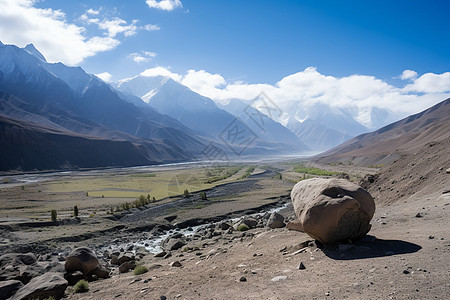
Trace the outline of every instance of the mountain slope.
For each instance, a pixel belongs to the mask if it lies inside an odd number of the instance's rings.
[[[392,153],[406,153],[411,152],[428,143],[445,140],[450,138],[450,98],[426,110],[393,123],[373,132],[360,135],[339,146],[334,148],[319,155],[318,157],[329,160],[341,157],[364,156],[386,155]]]
[[[136,145],[127,141],[114,141],[78,135],[65,131],[58,130],[33,123],[13,119],[0,115],[0,153],[0,171],[16,170],[17,171],[50,170],[119,166],[131,166],[152,164],[162,162],[153,160],[149,155],[154,150],[163,151],[168,149],[149,149],[147,145]],[[167,160],[176,158],[167,156]]]
[[[136,76],[136,77],[121,81],[116,85],[118,90],[124,93],[130,93],[141,98],[146,103],[160,112],[168,115],[222,147],[227,148],[236,154],[260,155],[278,153],[297,153],[309,150],[299,139],[280,124],[264,116],[264,127],[250,120],[249,114],[244,114],[242,110],[246,108],[246,104],[239,104],[235,101],[228,107],[219,107],[215,102],[208,98],[200,95],[170,78],[161,76],[150,77]],[[245,133],[242,141],[248,140],[249,144],[232,141],[228,138],[230,129]]]
[[[1,44],[0,49],[0,88],[7,96],[2,98],[0,112],[19,120],[36,122],[48,126],[90,136],[100,137],[104,139],[121,140],[136,142],[151,143],[166,150],[154,152],[162,158],[155,161],[164,161],[167,156],[172,162],[174,158],[172,154],[180,153],[180,159],[194,159],[205,146],[190,129],[170,117],[161,114],[149,107],[138,107],[130,102],[130,99],[124,99],[111,87],[95,76],[87,74],[80,68],[68,67],[60,63],[54,64],[47,63],[41,54],[31,44],[22,49],[15,46]],[[163,151],[168,151],[172,153],[168,155]]]

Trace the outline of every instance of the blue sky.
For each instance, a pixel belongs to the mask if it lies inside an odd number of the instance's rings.
[[[169,11],[149,7],[144,0],[122,1],[75,1],[46,0],[36,3],[35,7],[59,9],[66,14],[67,22],[83,26],[78,19],[90,8],[99,12],[98,18],[119,18],[129,23],[136,19],[138,25],[153,24],[161,28],[156,31],[140,31],[131,37],[118,36],[120,44],[112,50],[101,52],[82,61],[80,65],[91,73],[110,72],[115,80],[138,73],[147,68],[157,66],[170,67],[172,71],[182,73],[190,69],[204,69],[211,73],[218,73],[230,80],[236,79],[252,83],[275,83],[283,77],[311,66],[317,67],[321,73],[336,76],[355,74],[373,75],[384,80],[397,76],[405,69],[410,69],[422,74],[427,72],[440,73],[450,70],[450,20],[448,16],[450,5],[448,1],[261,1],[182,1],[182,5]],[[150,51],[158,54],[147,62],[135,63],[127,57],[132,53],[143,53],[140,51]],[[86,27],[85,36],[102,35],[94,24]]]
[[[450,97],[450,2],[409,0],[385,1],[323,1],[317,0],[287,1],[149,0],[121,1],[117,0],[0,0],[0,41],[22,47],[31,42],[42,52],[49,62],[61,61],[65,64],[82,67],[89,73],[95,74],[107,81],[116,81],[140,74],[169,76],[199,93],[220,102],[233,98],[250,101],[263,91],[279,103],[287,111],[294,107],[319,102],[352,109],[362,123],[371,128],[371,111],[375,108],[391,111],[397,118],[417,112]]]

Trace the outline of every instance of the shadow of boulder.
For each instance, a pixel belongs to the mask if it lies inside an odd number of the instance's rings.
[[[351,260],[372,258],[413,253],[418,251],[423,248],[419,245],[405,241],[399,240],[388,240],[378,239],[373,236],[368,235],[350,244],[327,245],[322,247],[322,251],[330,258],[338,260]]]

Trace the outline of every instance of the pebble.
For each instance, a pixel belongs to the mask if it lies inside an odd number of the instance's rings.
[[[161,297],[160,295],[160,300],[167,300],[167,297],[163,295]]]
[[[330,296],[330,294],[331,293],[327,292],[326,291],[325,296]]]
[[[239,281],[242,282],[246,282],[247,281],[246,277],[242,276],[243,277],[240,277]]]
[[[306,268],[304,264],[302,263],[304,262],[300,262],[298,269],[301,270],[307,269]]]
[[[286,280],[287,278],[287,276],[277,276],[271,279],[272,282],[277,282],[282,280]]]
[[[408,274],[411,273],[407,270],[403,270],[403,274]]]

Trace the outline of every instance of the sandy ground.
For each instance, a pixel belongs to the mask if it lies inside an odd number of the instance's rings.
[[[242,233],[234,233],[202,247],[198,252],[174,252],[172,257],[165,259],[145,256],[141,263],[154,269],[143,275],[135,276],[131,273],[116,275],[109,279],[91,283],[89,293],[72,295],[68,299],[112,299],[158,299],[163,295],[170,299],[447,299],[450,292],[450,232],[447,227],[450,214],[450,194],[435,193],[424,198],[416,198],[390,205],[379,206],[373,220],[373,226],[368,238],[353,245],[342,245],[338,248],[325,250],[310,246],[304,252],[295,254],[295,250],[301,248],[301,243],[311,239],[305,234],[285,229],[256,229],[249,231],[241,238]],[[177,259],[184,267],[178,268],[168,265]],[[301,261],[307,269],[298,270]],[[415,217],[419,211],[423,217]],[[247,281],[239,281],[243,276]],[[285,215],[293,214],[286,210]],[[286,247],[286,251],[279,252]]]

